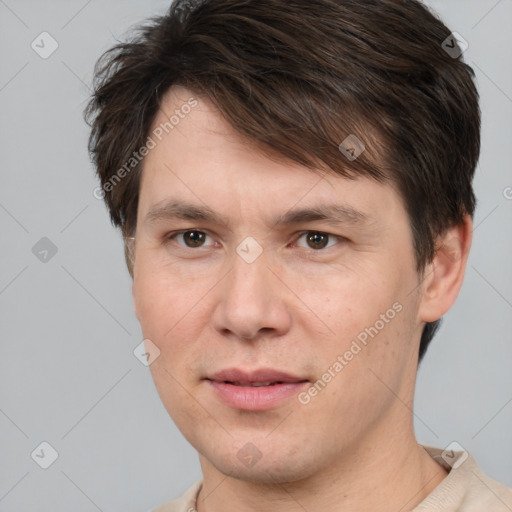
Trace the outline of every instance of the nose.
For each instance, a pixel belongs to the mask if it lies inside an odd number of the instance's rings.
[[[287,289],[276,275],[276,270],[270,268],[264,251],[255,261],[249,262],[235,254],[232,269],[222,281],[222,286],[218,288],[219,299],[214,311],[212,318],[215,330],[224,336],[247,340],[254,340],[261,337],[274,337],[282,335],[290,329],[291,319],[290,310],[287,306]]]

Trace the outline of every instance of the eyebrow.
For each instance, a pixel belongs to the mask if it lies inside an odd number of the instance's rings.
[[[290,210],[285,213],[269,219],[268,225],[272,227],[319,221],[325,221],[331,225],[346,224],[356,225],[373,223],[374,219],[349,205],[335,204],[320,204],[314,206]],[[192,221],[201,221],[221,225],[230,229],[231,222],[225,217],[217,213],[206,205],[197,205],[176,199],[167,199],[157,203],[149,210],[144,219],[144,224],[151,224],[167,220],[178,219]]]
[[[291,210],[280,216],[274,218],[272,225],[285,225],[308,222],[321,221],[325,221],[329,224],[369,224],[372,220],[368,215],[348,205],[334,204],[321,204],[315,206],[304,208]]]
[[[165,220],[170,220],[175,218],[185,220],[196,221],[202,221],[220,224],[225,226],[229,226],[229,221],[222,216],[214,212],[212,209],[205,205],[198,206],[184,201],[175,199],[159,201],[148,211],[143,222],[149,224]]]

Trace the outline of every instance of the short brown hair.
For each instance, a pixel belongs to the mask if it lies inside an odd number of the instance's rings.
[[[211,100],[232,127],[267,153],[294,161],[315,171],[322,168],[349,178],[360,175],[393,183],[399,190],[410,218],[419,273],[435,255],[435,238],[449,227],[461,222],[465,213],[473,215],[476,202],[471,183],[480,152],[480,114],[473,70],[460,58],[460,52],[447,52],[443,44],[448,39],[458,49],[449,29],[418,0],[228,0],[176,0],[166,15],[155,17],[137,28],[128,42],[119,43],[101,56],[95,67],[94,92],[84,115],[92,128],[88,147],[105,193],[104,198],[114,225],[121,228],[125,240],[135,234],[142,160],[113,184],[112,178],[145,142],[164,93],[173,85],[181,85]],[[352,134],[367,147],[357,158],[349,158],[340,151],[340,143]],[[420,347],[421,359],[440,321],[425,325]],[[133,278],[131,263],[127,257],[129,271]]]

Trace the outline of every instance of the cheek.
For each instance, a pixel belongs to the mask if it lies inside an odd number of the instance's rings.
[[[133,292],[137,315],[144,337],[150,339],[161,350],[157,362],[182,381],[189,378],[190,373],[187,369],[193,368],[201,358],[201,347],[194,341],[200,339],[201,332],[206,328],[210,320],[209,307],[209,294],[218,279],[211,275],[193,275],[189,272],[183,272],[176,268],[171,273],[169,269],[155,270],[155,265],[144,265],[140,262],[134,279]],[[156,373],[154,376],[157,383],[162,379]]]
[[[151,263],[148,258],[147,264],[145,261],[140,262],[136,272],[133,287],[134,299],[138,317],[145,334],[160,337],[186,316],[202,293],[203,284],[201,279],[194,279],[177,269],[162,271],[159,266]]]
[[[295,286],[295,292],[312,313],[305,318],[312,318],[308,328],[311,328],[311,322],[316,322],[323,330],[327,343],[331,338],[334,345],[342,345],[367,327],[371,326],[379,319],[379,315],[384,313],[391,308],[396,298],[390,291],[390,283],[378,278],[371,280],[364,275],[357,273],[346,271],[313,280],[300,280]]]
[[[144,338],[150,339],[160,350],[160,354],[149,367],[157,390],[170,415],[178,425],[201,417],[201,410],[196,411],[193,403],[184,408],[183,404],[188,402],[190,397],[185,388],[192,392],[194,369],[201,356],[200,347],[193,341],[199,338],[200,329],[204,328],[203,321],[196,316],[200,310],[200,298],[204,296],[208,287],[199,281],[193,282],[181,273],[159,272],[140,265],[134,281],[133,292],[139,320]]]
[[[311,322],[315,321],[326,334],[313,349],[320,355],[321,366],[317,369],[322,372],[330,370],[338,376],[334,380],[338,383],[329,387],[334,393],[339,386],[351,388],[353,384],[360,387],[362,382],[372,390],[371,382],[379,389],[380,384],[367,368],[371,368],[385,380],[392,380],[399,367],[404,367],[415,349],[412,340],[414,336],[414,324],[416,303],[413,296],[410,292],[416,282],[413,275],[408,283],[395,267],[391,266],[386,269],[374,269],[373,273],[351,272],[339,273],[330,279],[322,280],[319,287],[304,282],[300,291],[307,300],[308,305],[322,323],[310,315],[309,332],[313,330]],[[374,389],[366,399],[371,401]]]

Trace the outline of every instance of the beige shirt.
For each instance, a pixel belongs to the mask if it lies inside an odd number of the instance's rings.
[[[512,490],[486,476],[478,467],[472,457],[466,452],[443,453],[446,457],[442,458],[443,450],[424,446],[426,450],[434,460],[444,467],[449,473],[439,485],[419,504],[411,512],[512,512]],[[195,506],[196,498],[203,482],[198,480],[181,496],[156,508],[153,512],[196,512]]]

